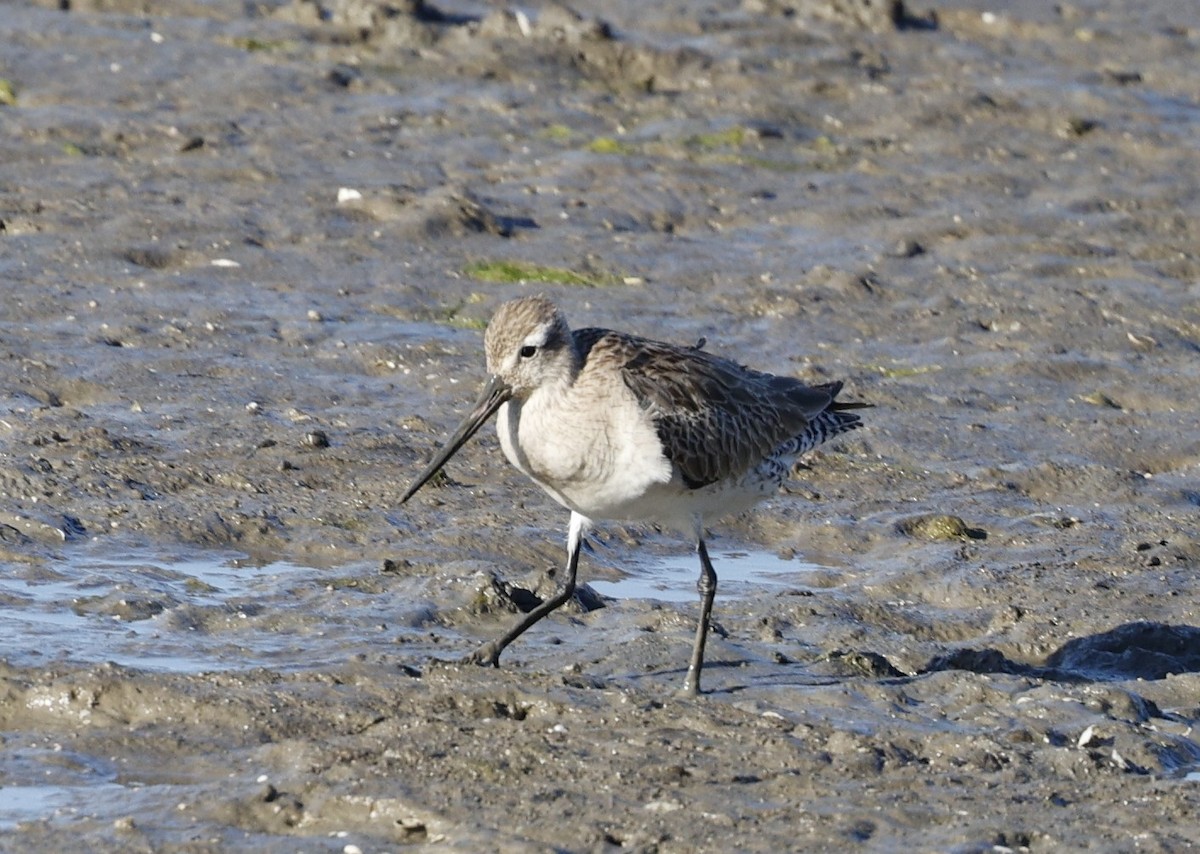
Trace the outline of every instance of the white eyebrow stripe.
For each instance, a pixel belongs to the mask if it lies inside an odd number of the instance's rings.
[[[523,345],[530,346],[540,347],[544,346],[552,328],[552,324],[548,322],[539,325],[538,327],[523,339]]]

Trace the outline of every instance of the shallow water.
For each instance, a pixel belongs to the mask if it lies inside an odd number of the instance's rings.
[[[120,784],[99,782],[84,782],[74,785],[7,785],[0,789],[0,830],[14,830],[23,822],[38,820],[66,823],[86,812],[95,814],[103,804],[114,806],[128,798],[131,789]]]
[[[234,554],[193,554],[173,558],[137,551],[103,556],[78,556],[56,563],[51,571],[16,569],[0,577],[1,607],[10,630],[0,636],[0,658],[24,667],[59,660],[96,663],[107,662],[159,672],[196,672],[267,665],[282,666],[312,663],[312,651],[300,645],[303,638],[326,631],[318,612],[310,612],[311,601],[329,593],[319,570],[282,562],[259,567]]]
[[[771,552],[760,550],[709,552],[718,578],[718,595],[722,598],[742,597],[765,588],[784,588],[805,589],[804,580],[806,574],[827,568],[797,560],[786,560]],[[694,554],[689,554],[646,562],[632,570],[627,576],[617,581],[593,580],[588,583],[598,592],[618,599],[641,598],[670,602],[693,602],[697,596],[696,587],[699,574],[699,564]]]
[[[55,822],[69,822],[85,813],[113,807],[113,799],[127,799],[131,789],[115,782],[116,775],[108,763],[63,748],[58,744],[8,746],[0,756],[0,830],[12,830],[21,822],[40,819]]]
[[[115,664],[161,673],[192,673],[239,670],[263,666],[285,669],[344,661],[349,648],[368,648],[380,633],[394,634],[422,624],[422,605],[402,580],[388,583],[387,591],[356,589],[351,575],[285,562],[257,564],[238,553],[197,551],[171,555],[141,550],[112,554],[76,554],[47,568],[13,568],[0,579],[0,608],[11,630],[0,636],[0,658],[18,666],[38,666],[54,661]],[[761,550],[712,551],[721,600],[738,598],[768,589],[805,589],[805,575],[824,567]],[[698,564],[694,553],[660,558],[638,558],[624,579],[588,581],[596,591],[614,598],[689,603],[695,601]]]

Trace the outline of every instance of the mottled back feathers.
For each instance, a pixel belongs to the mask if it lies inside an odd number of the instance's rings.
[[[844,411],[857,405],[834,403],[842,383],[808,386],[798,380],[756,371],[693,347],[680,347],[605,329],[590,328],[574,331],[574,343],[584,365],[592,357],[619,365],[623,382],[650,416],[670,462],[677,468],[686,486],[696,488],[744,474],[787,443],[819,428],[819,440],[858,426],[859,418]],[[815,446],[815,434],[796,446]]]

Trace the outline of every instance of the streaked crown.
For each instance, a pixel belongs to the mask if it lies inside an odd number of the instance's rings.
[[[499,376],[512,386],[514,394],[518,398],[526,396],[537,387],[553,382],[570,382],[578,371],[577,360],[572,334],[565,317],[553,302],[541,296],[518,298],[501,305],[492,317],[485,335],[485,346],[488,372]]]

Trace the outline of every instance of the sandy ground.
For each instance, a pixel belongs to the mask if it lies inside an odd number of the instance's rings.
[[[145,851],[628,850],[1186,850],[1200,841],[1200,627],[1194,591],[1200,499],[1200,102],[1200,11],[1193,2],[947,3],[931,7],[848,0],[553,4],[414,3],[182,0],[163,16],[142,0],[6,3],[0,16],[0,594],[0,848]],[[399,508],[401,490],[471,401],[482,378],[481,328],[497,303],[530,291],[552,295],[576,325],[609,325],[707,348],[771,371],[847,382],[847,395],[873,403],[866,426],[816,453],[790,490],[749,516],[712,525],[718,573],[741,551],[772,559],[783,580],[718,597],[705,697],[677,698],[697,607],[689,597],[620,596],[553,617],[509,650],[500,671],[449,664],[512,619],[510,585],[533,586],[560,561],[566,514],[504,463],[491,434],[463,449],[442,481]],[[599,529],[582,576],[617,583],[690,546],[672,533],[628,523]]]

